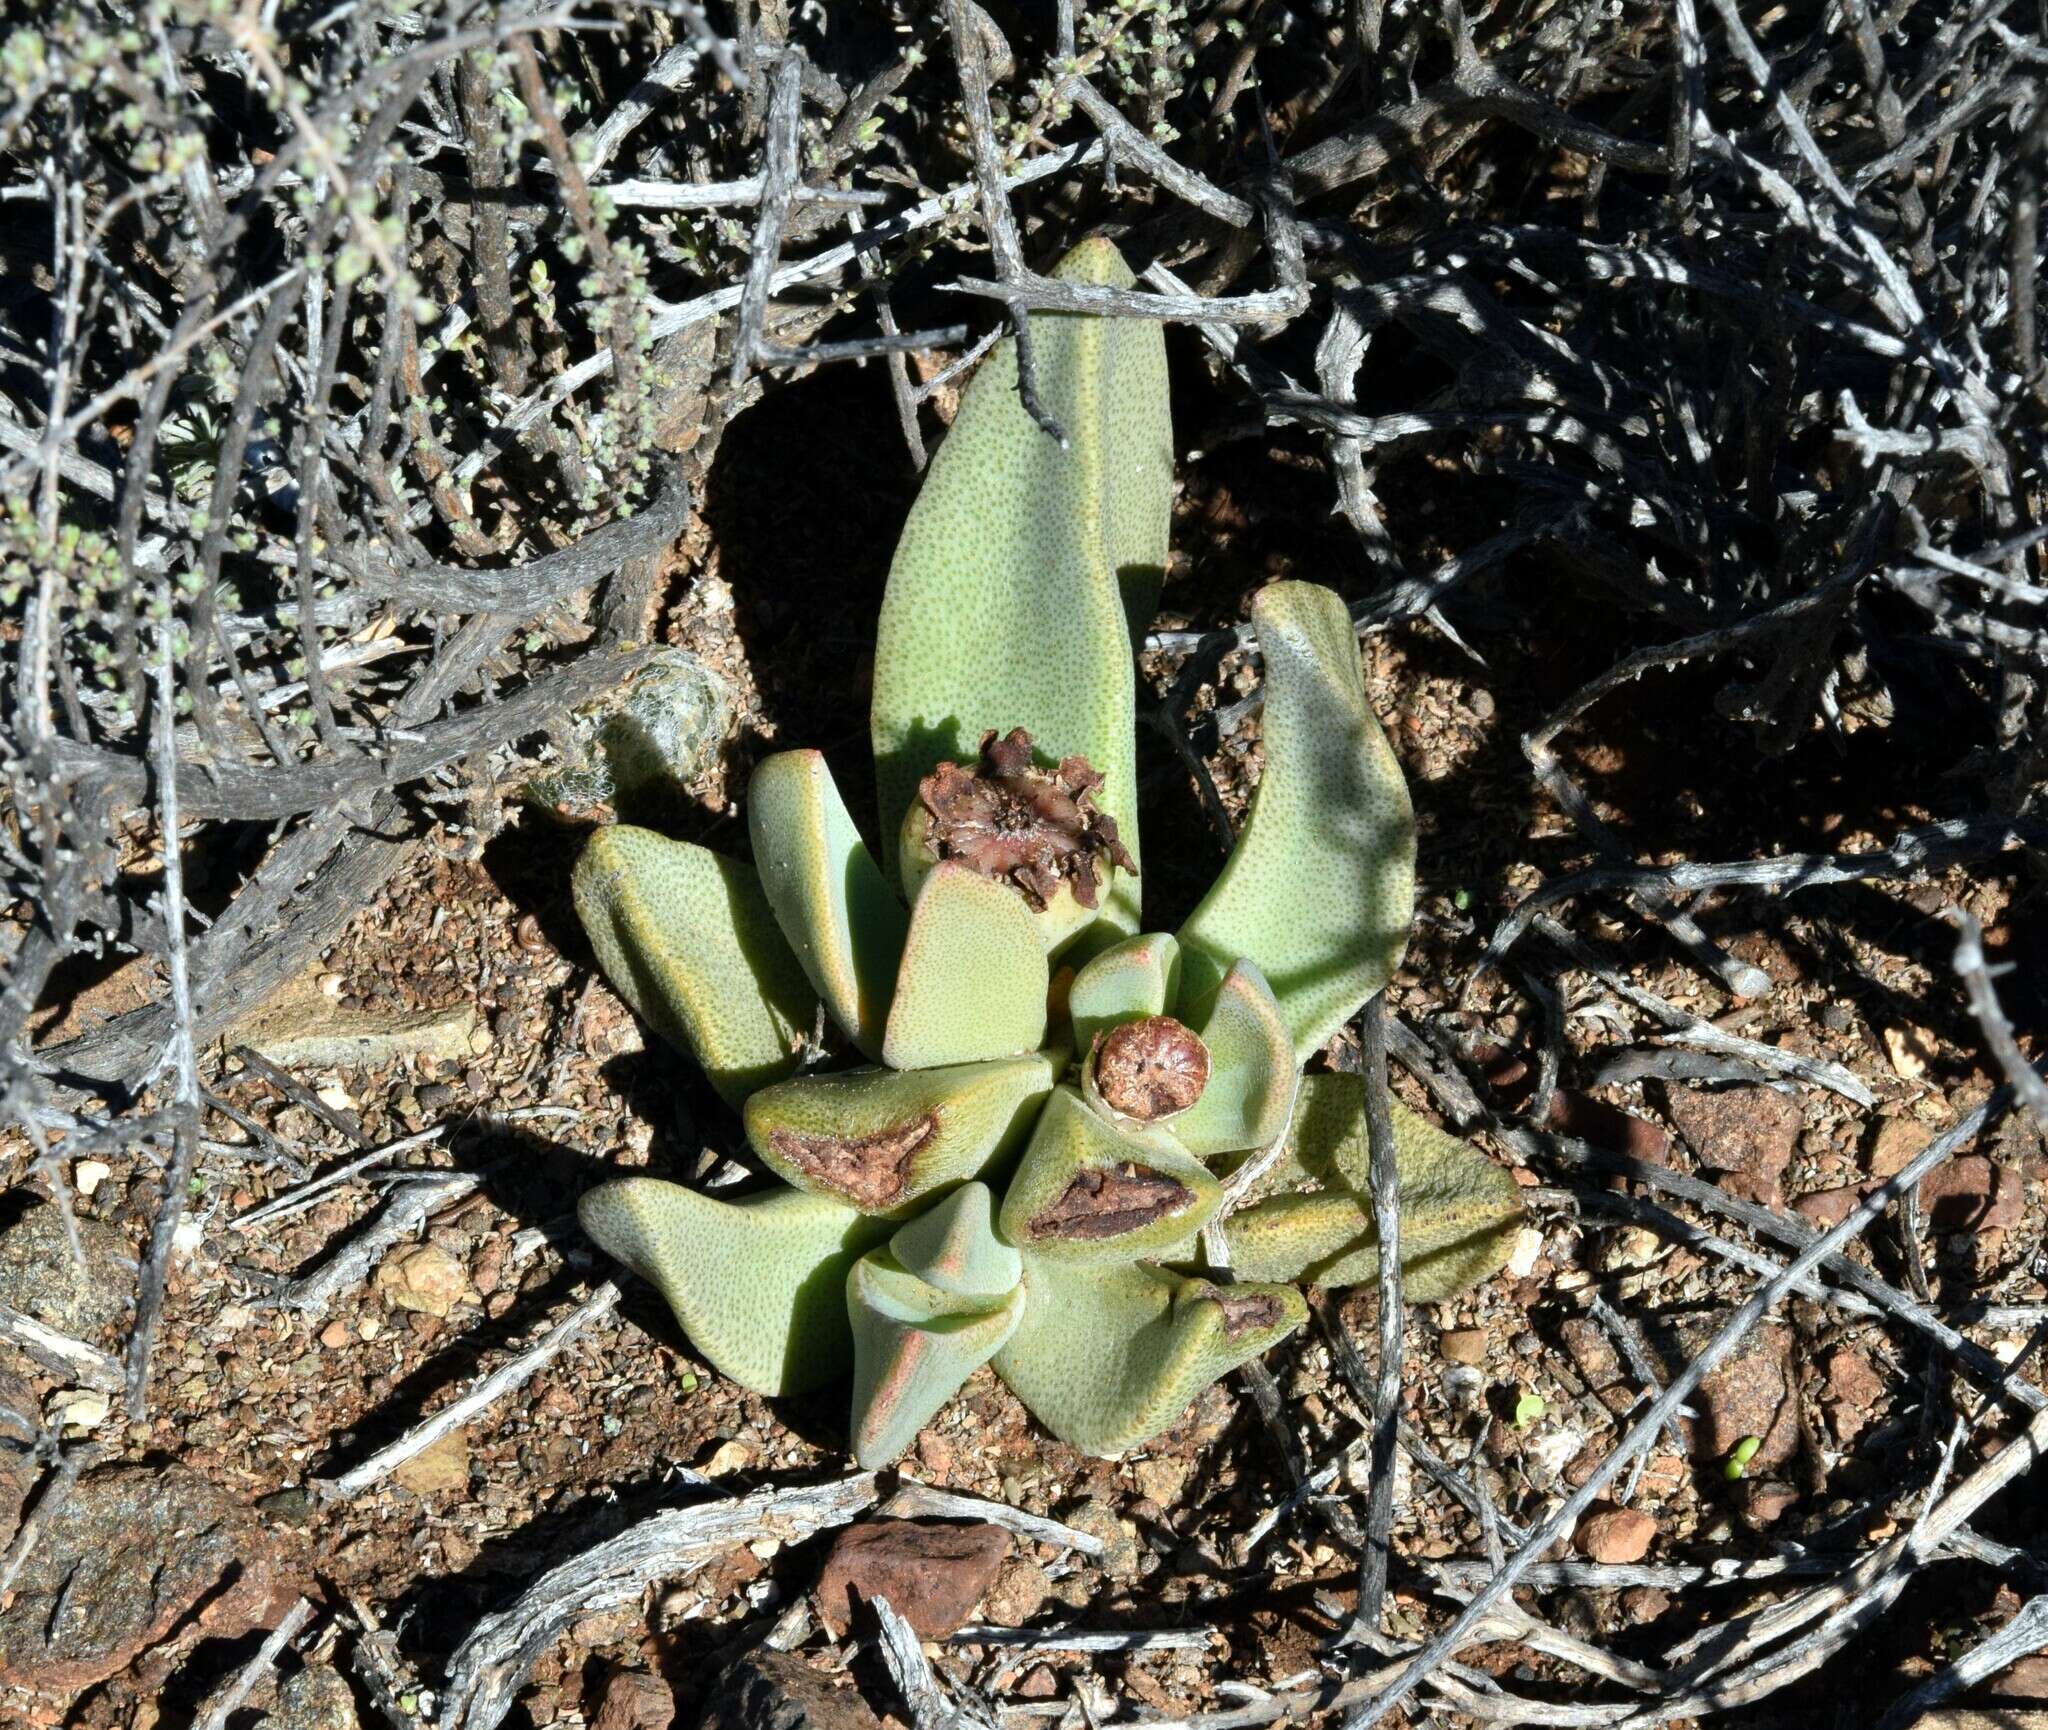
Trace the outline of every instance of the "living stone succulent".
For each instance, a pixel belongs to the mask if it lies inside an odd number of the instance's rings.
[[[971,382],[902,534],[879,620],[873,703],[881,857],[864,840],[818,751],[783,751],[757,767],[746,795],[751,865],[626,825],[597,831],[575,871],[575,901],[606,975],[644,1019],[691,1054],[741,1115],[749,1148],[776,1181],[734,1200],[638,1176],[598,1186],[580,1204],[589,1235],[660,1289],[699,1352],[734,1381],[774,1395],[852,1375],[852,1451],[869,1467],[894,1459],[978,1366],[988,1362],[1053,1434],[1086,1452],[1114,1457],[1167,1427],[1204,1386],[1291,1333],[1306,1316],[1297,1280],[1336,1286],[1376,1276],[1362,1083],[1302,1067],[1393,973],[1412,917],[1414,830],[1404,780],[1367,701],[1352,621],[1335,593],[1300,581],[1268,585],[1251,609],[1265,674],[1263,771],[1230,861],[1175,935],[1143,929],[1136,789],[1134,636],[1150,621],[1166,559],[1172,458],[1163,336],[1150,322],[1035,315],[1039,392],[1069,438],[1053,441],[1020,407],[1013,345],[999,344]],[[1499,1268],[1518,1213],[1509,1175],[1419,1118],[1396,1109],[1405,1289],[1419,1300],[1444,1297]],[[1074,282],[1131,283],[1115,247],[1091,240],[1060,266]],[[812,1034],[821,1008],[855,1063],[821,1066]],[[1241,1206],[1217,1222],[1232,1170],[1267,1155]]]

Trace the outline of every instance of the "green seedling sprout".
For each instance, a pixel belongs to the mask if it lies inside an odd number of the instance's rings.
[[[1732,1483],[1742,1479],[1750,1462],[1761,1448],[1762,1437],[1751,1435],[1740,1439],[1731,1451],[1723,1467],[1724,1477]]]

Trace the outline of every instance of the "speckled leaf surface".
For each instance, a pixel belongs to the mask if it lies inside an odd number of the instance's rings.
[[[1031,1125],[1058,1072],[1053,1057],[1035,1052],[1016,1058],[914,1071],[865,1069],[797,1077],[757,1092],[745,1103],[744,1120],[749,1144],[768,1167],[795,1186],[871,1212],[900,1216],[936,1190],[990,1173],[1005,1163]]]
[[[986,1184],[970,1181],[902,1227],[890,1241],[889,1251],[903,1267],[942,1291],[964,1299],[995,1300],[1013,1290],[1021,1276],[1020,1253],[994,1233],[994,1197]]]
[[[1098,800],[1137,856],[1133,625],[1150,619],[1165,563],[1172,494],[1172,441],[1163,335],[1150,321],[1033,313],[1039,393],[1069,437],[1064,451],[1031,420],[1017,399],[1014,342],[999,343],[970,382],[907,520],[889,577],[877,634],[872,721],[883,834],[893,838],[921,778],[942,760],[972,761],[984,731],[1025,727],[1048,760],[1079,753],[1107,778]],[[1112,243],[1091,239],[1071,252],[1055,273],[1066,280],[1127,286],[1134,280]],[[1137,928],[1138,882],[1124,873],[1105,902],[1105,918],[1128,931]]]
[[[1220,1201],[1220,1183],[1164,1131],[1112,1124],[1072,1087],[1062,1085],[1048,1099],[1005,1196],[1000,1217],[1001,1235],[1033,1257],[1064,1262],[1099,1262],[1158,1254],[1202,1227]]]
[[[993,1299],[970,1298],[940,1289],[909,1271],[886,1249],[863,1256],[847,1274],[846,1303],[855,1342],[851,1440],[858,1465],[873,1470],[897,1460],[925,1424],[981,1364],[987,1362],[1016,1329],[1026,1304],[1020,1284]]]
[[[1263,768],[1243,830],[1223,872],[1179,933],[1185,954],[1185,997],[1196,1007],[1219,986],[1232,961],[1248,957],[1260,967],[1284,1011],[1298,1058],[1310,1056],[1391,976],[1405,946],[1413,908],[1415,834],[1411,804],[1399,764],[1367,702],[1357,643],[1346,607],[1332,590],[1285,580],[1263,588],[1252,605],[1264,662]]]
[[[1198,1032],[1212,1059],[1209,1080],[1196,1104],[1172,1122],[1172,1134],[1192,1153],[1201,1158],[1269,1145],[1286,1130],[1299,1074],[1289,1032],[1278,1002],[1255,965],[1239,960],[1226,975]]]
[[[1304,1079],[1284,1155],[1260,1186],[1271,1197],[1233,1214],[1223,1227],[1233,1269],[1253,1279],[1299,1280],[1330,1287],[1362,1283],[1377,1277],[1379,1247],[1370,1198],[1370,1156],[1361,1077],[1330,1073]],[[1476,1285],[1504,1265],[1523,1214],[1512,1173],[1395,1101],[1392,1112],[1400,1203],[1401,1251],[1405,1295],[1416,1301],[1438,1301]],[[1304,1181],[1323,1185],[1318,1192],[1301,1193]]]
[[[725,1376],[757,1392],[782,1395],[818,1387],[845,1373],[851,1362],[852,1337],[845,1304],[845,1282],[849,1266],[889,1228],[829,1200],[780,1187],[730,1203],[659,1179],[631,1178],[601,1185],[584,1195],[577,1210],[583,1229],[603,1250],[657,1286],[696,1349]]]
[[[625,1001],[664,1037],[694,1056],[726,1099],[737,1105],[757,1088],[791,1072],[812,1022],[817,999],[751,867],[645,829],[616,825],[598,830],[586,844],[573,874],[573,900],[604,974]]]
[[[869,852],[842,801],[822,754],[812,749],[775,753],[757,767],[748,786],[747,805],[754,864],[762,889],[814,989],[832,1015],[864,1054],[878,1059],[907,927],[908,913]]]
[[[1086,1056],[1097,1034],[1121,1022],[1167,1013],[1177,998],[1180,979],[1179,945],[1170,934],[1144,933],[1124,939],[1093,957],[1076,973],[1068,996],[1076,1053]]]
[[[1023,1320],[993,1361],[997,1373],[1054,1436],[1087,1454],[1114,1459],[1171,1425],[1205,1386],[1291,1333],[1306,1318],[1306,1302],[1293,1288],[1255,1283],[1221,1287],[1134,1262],[1079,1266],[1026,1254],[1024,1284],[1027,1299]]]
[[[963,864],[946,860],[925,877],[913,908],[884,1041],[884,1060],[894,1068],[907,1070],[978,1061],[1035,1050],[1045,1037],[1049,966],[1031,912],[1020,894],[1008,884],[981,877]]]

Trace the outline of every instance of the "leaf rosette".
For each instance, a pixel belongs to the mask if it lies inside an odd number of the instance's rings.
[[[1218,880],[1175,935],[1141,928],[1133,636],[1150,619],[1166,559],[1173,460],[1163,339],[1156,324],[1122,319],[1034,314],[1040,390],[1070,442],[1051,442],[1019,405],[1013,345],[1000,343],[973,379],[904,528],[879,619],[873,712],[882,858],[870,850],[817,751],[784,751],[758,766],[747,794],[752,864],[624,825],[596,832],[575,871],[575,902],[607,977],[639,1014],[696,1060],[733,1106],[772,1185],[732,1201],[645,1177],[599,1185],[579,1209],[590,1236],[661,1290],[697,1349],[720,1371],[763,1394],[793,1393],[851,1375],[853,1451],[867,1467],[894,1460],[975,1369],[987,1362],[1055,1436],[1086,1452],[1115,1456],[1167,1427],[1206,1385],[1291,1334],[1307,1313],[1298,1284],[1371,1280],[1378,1261],[1357,1079],[1302,1068],[1398,965],[1413,909],[1414,826],[1403,776],[1368,702],[1349,612],[1331,590],[1292,580],[1267,586],[1251,606],[1266,682],[1263,770],[1241,834]],[[1396,1110],[1404,1275],[1414,1297],[1445,1297],[1498,1269],[1519,1213],[1508,1173],[1418,1117]],[[1226,1194],[1219,1173],[1263,1149],[1278,1150],[1263,1187],[1219,1225],[1233,1272],[1204,1266],[1200,1245]],[[1115,247],[1091,240],[1060,266],[1069,280],[1130,284]],[[798,1070],[820,1008],[856,1064]]]

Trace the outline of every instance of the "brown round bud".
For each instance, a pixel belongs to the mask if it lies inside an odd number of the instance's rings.
[[[1122,1024],[1097,1037],[1092,1058],[1096,1091],[1106,1107],[1141,1122],[1159,1121],[1185,1111],[1200,1098],[1210,1073],[1209,1053],[1199,1037],[1172,1016],[1154,1016]]]

